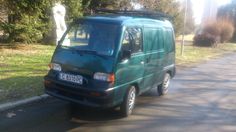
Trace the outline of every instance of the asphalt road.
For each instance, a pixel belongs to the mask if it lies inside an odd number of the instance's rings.
[[[89,109],[75,108],[72,109],[68,103],[54,99],[50,99],[17,108],[6,112],[0,113],[0,132],[23,131],[50,131],[61,132],[59,131],[103,132],[110,131],[114,132],[118,131],[153,132],[206,132],[230,132],[236,131],[236,54],[231,54],[219,59],[211,60],[205,63],[192,68],[184,69],[179,70],[177,76],[172,82],[170,91],[168,95],[163,97],[158,97],[155,89],[139,97],[133,115],[128,118],[122,118],[117,110],[98,111]]]

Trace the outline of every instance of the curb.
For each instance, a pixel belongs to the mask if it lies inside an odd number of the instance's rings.
[[[42,100],[44,100],[50,97],[50,96],[46,94],[42,94],[44,95],[36,96],[29,98],[21,100],[15,102],[11,102],[3,104],[0,105],[0,112],[3,112],[10,109],[23,105],[35,102]]]

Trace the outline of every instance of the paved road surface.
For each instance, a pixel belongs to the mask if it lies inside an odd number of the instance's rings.
[[[102,132],[110,131],[114,132],[118,131],[153,132],[189,132],[187,131],[206,132],[227,132],[236,131],[236,54],[232,54],[219,59],[209,61],[196,67],[178,71],[176,78],[172,82],[171,89],[168,95],[164,97],[157,97],[156,90],[153,90],[139,97],[136,108],[133,115],[128,118],[122,118],[117,110],[111,111],[98,111],[87,109],[71,109],[68,103],[55,99],[51,99],[28,105],[9,111],[0,114],[0,132],[9,131],[53,131],[57,132],[61,131]]]

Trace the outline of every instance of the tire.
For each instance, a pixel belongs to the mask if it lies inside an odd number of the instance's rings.
[[[133,86],[131,86],[128,90],[122,103],[120,107],[120,109],[122,116],[127,117],[132,114],[135,104],[136,98],[136,88]]]
[[[161,96],[166,95],[168,93],[170,81],[171,79],[171,77],[169,73],[165,73],[162,83],[162,84],[159,85],[157,89],[157,91],[160,97]]]

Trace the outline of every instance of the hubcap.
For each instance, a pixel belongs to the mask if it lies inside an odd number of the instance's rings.
[[[135,88],[132,88],[132,91],[130,92],[129,101],[129,105],[128,103],[129,109],[129,111],[132,111],[133,107],[134,107],[136,94]]]
[[[165,78],[163,85],[163,92],[166,93],[168,92],[168,88],[170,83],[170,76],[168,74]]]

